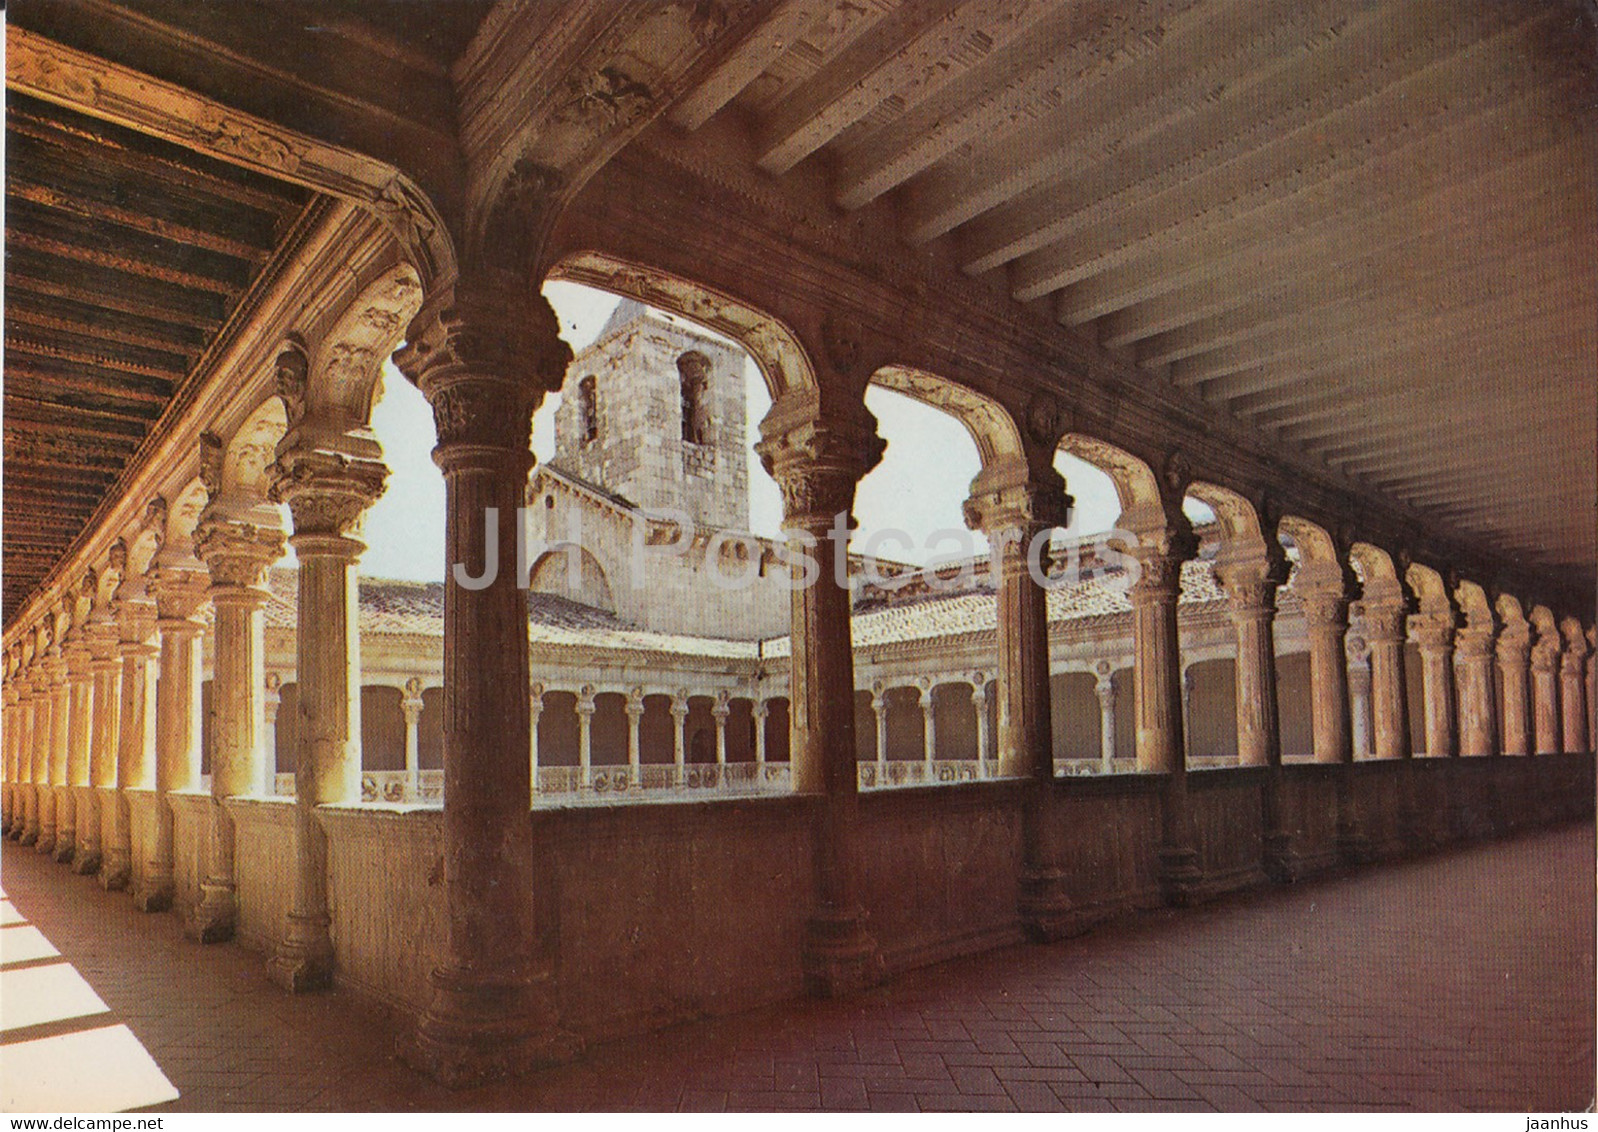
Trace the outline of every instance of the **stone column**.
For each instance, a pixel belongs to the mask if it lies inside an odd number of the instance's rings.
[[[1048,645],[1047,592],[1028,564],[1034,544],[1040,549],[1051,528],[1068,526],[1071,502],[1057,473],[999,464],[986,467],[974,482],[963,512],[967,525],[986,533],[995,565],[997,594],[998,774],[1030,780],[1022,813],[1023,860],[1018,904],[1023,928],[1035,940],[1055,940],[1075,929],[1075,916],[1068,896],[1060,824],[1056,816]],[[1044,564],[1041,552],[1037,560],[1040,570]]]
[[[1198,547],[1190,529],[1170,529],[1141,534],[1135,555],[1140,572],[1130,591],[1134,628],[1134,695],[1137,771],[1167,775],[1162,806],[1161,882],[1166,902],[1179,905],[1189,902],[1202,876],[1189,824],[1187,805],[1182,670],[1178,635],[1177,610],[1182,563],[1195,555]]]
[[[91,858],[90,837],[98,822],[97,810],[90,803],[90,761],[93,736],[93,660],[83,631],[80,627],[64,652],[69,682],[69,715],[67,759],[64,796],[70,799],[70,818],[58,818],[57,860],[71,862],[74,873],[81,875],[94,871],[88,865],[98,854],[98,833],[93,834],[94,851]]]
[[[266,570],[284,551],[284,535],[267,524],[277,519],[274,512],[257,525],[235,517],[231,500],[217,499],[201,516],[195,535],[196,552],[209,571],[209,595],[214,612],[211,724],[213,738],[209,843],[201,900],[186,927],[190,936],[206,943],[231,939],[237,922],[236,829],[225,803],[231,798],[274,793],[275,782],[269,783],[267,746],[264,616]]]
[[[767,759],[766,734],[766,725],[769,714],[769,708],[767,702],[764,698],[758,698],[755,703],[753,714],[755,723],[755,754],[757,767],[763,770]]]
[[[717,701],[712,710],[712,714],[716,729],[716,761],[719,767],[726,766],[726,726],[730,713],[730,707],[726,692],[718,694]]]
[[[1113,679],[1113,671],[1106,662],[1100,662],[1095,689],[1100,711],[1100,773],[1112,773],[1116,747],[1115,698]]]
[[[74,871],[89,875],[99,872],[105,864],[105,847],[111,831],[117,802],[114,792],[118,784],[117,756],[118,752],[122,664],[117,655],[117,626],[108,613],[92,622],[87,629],[93,684],[89,780],[94,801],[94,816],[84,842],[84,857],[74,864]]]
[[[409,1062],[448,1084],[463,1085],[569,1056],[573,1042],[560,1030],[548,959],[536,949],[533,842],[527,802],[531,794],[528,697],[505,692],[531,684],[527,600],[515,577],[516,522],[532,462],[529,445],[532,414],[545,393],[559,388],[572,354],[560,337],[557,316],[526,277],[463,277],[430,295],[410,325],[407,344],[395,360],[432,406],[438,441],[434,456],[446,483],[445,561],[476,577],[494,568],[494,581],[479,588],[445,583],[443,686],[444,794],[443,831],[444,893],[448,929],[441,964],[431,974],[432,1000],[404,1054]],[[498,541],[492,556],[486,544],[491,530]]]
[[[873,690],[871,701],[875,728],[877,776],[879,782],[886,782],[887,740],[887,723],[885,689]]]
[[[1589,744],[1598,748],[1598,625],[1587,629],[1586,696],[1586,702],[1588,714],[1588,732]]]
[[[538,732],[543,708],[544,686],[540,683],[530,684],[529,707],[530,767],[530,795],[535,798],[539,792],[539,765],[540,753]]]
[[[1370,652],[1373,750],[1376,759],[1405,759],[1411,756],[1406,683],[1404,669],[1404,650],[1408,613],[1402,597],[1366,598],[1364,619]]]
[[[136,584],[134,593],[117,599],[115,606],[119,633],[118,649],[122,664],[117,755],[117,797],[110,842],[105,848],[105,862],[100,873],[102,886],[110,890],[126,889],[132,878],[131,816],[127,790],[153,791],[156,785],[155,762],[156,732],[156,681],[154,665],[160,649],[152,642],[156,625],[156,605]]]
[[[977,741],[978,775],[980,779],[988,779],[990,772],[989,750],[990,746],[989,707],[991,695],[990,685],[984,674],[978,673],[975,679],[972,696],[977,721],[976,730]]]
[[[1363,638],[1351,636],[1348,641],[1348,670],[1351,728],[1351,741],[1355,760],[1365,760],[1374,756],[1371,701],[1372,679],[1369,646]]]
[[[281,703],[281,676],[276,673],[267,673],[264,680],[264,729],[263,734],[266,793],[274,796],[278,794],[277,785],[278,766],[277,755],[277,718]]]
[[[1559,678],[1560,650],[1558,629],[1550,623],[1546,626],[1538,626],[1539,634],[1532,652],[1532,678],[1534,709],[1534,754],[1558,754],[1562,750],[1561,717],[1559,698]]]
[[[671,699],[670,710],[674,726],[674,743],[673,752],[674,762],[673,785],[680,787],[685,783],[686,748],[685,725],[689,712],[688,696],[685,690],[681,690]]]
[[[1562,686],[1561,691],[1563,749],[1565,753],[1590,753],[1588,728],[1585,679],[1587,648],[1585,639],[1579,623],[1573,618],[1567,618],[1561,626],[1567,645],[1561,659]]]
[[[156,699],[155,833],[134,898],[136,906],[147,912],[168,910],[174,899],[174,817],[168,797],[173,793],[195,791],[199,786],[203,719],[200,700],[202,674],[199,636],[203,627],[196,615],[205,596],[206,576],[196,560],[194,567],[157,565],[153,586],[158,610],[159,676]]]
[[[45,773],[41,778],[41,798],[40,835],[35,847],[38,852],[55,855],[59,836],[59,824],[64,810],[70,825],[70,805],[62,789],[66,779],[70,694],[66,664],[60,655],[59,647],[53,647],[43,666],[46,682],[44,687],[48,700],[48,745],[46,751]]]
[[[1496,654],[1502,688],[1501,711],[1502,753],[1507,756],[1524,756],[1532,753],[1531,729],[1532,725],[1528,685],[1531,642],[1530,626],[1523,620],[1507,621],[1496,642]]]
[[[1481,626],[1473,624],[1461,629],[1457,635],[1456,671],[1459,711],[1460,737],[1460,753],[1465,756],[1490,756],[1497,753],[1497,732],[1494,707],[1495,701],[1493,664],[1495,640],[1492,625]]]
[[[919,700],[919,705],[923,718],[923,757],[928,770],[928,781],[931,781],[930,772],[931,766],[935,759],[937,747],[935,709],[933,696],[934,688],[929,685],[922,688]]]
[[[1300,596],[1310,641],[1311,695],[1314,762],[1338,764],[1352,762],[1354,749],[1350,724],[1350,677],[1346,651],[1348,620],[1348,598],[1340,585],[1337,589],[1304,587]],[[1365,685],[1368,693],[1368,671]]]
[[[3,713],[3,733],[0,738],[3,743],[4,773],[3,799],[3,813],[0,817],[0,828],[6,836],[10,835],[17,816],[16,803],[17,799],[18,765],[16,756],[19,727],[18,693],[14,657],[8,656],[5,682],[0,691],[4,706]]]
[[[1451,610],[1446,613],[1429,611],[1410,617],[1410,632],[1417,642],[1421,653],[1425,717],[1426,753],[1428,757],[1449,757],[1457,754],[1454,696],[1453,650],[1457,616]]]
[[[1184,755],[1190,758],[1198,753],[1191,748],[1191,725],[1193,702],[1196,683],[1193,667],[1184,665],[1181,671],[1181,712],[1184,740]]]
[[[406,782],[405,793],[407,800],[414,801],[420,796],[419,733],[419,723],[425,704],[421,694],[423,689],[420,678],[412,677],[405,684],[401,706],[406,728],[405,759]]]
[[[16,678],[19,709],[19,727],[17,757],[18,773],[18,816],[14,826],[13,836],[21,845],[35,844],[39,835],[36,766],[36,747],[39,735],[38,720],[39,699],[34,688],[35,678],[31,667],[20,669]]]
[[[326,834],[315,816],[318,805],[356,803],[360,798],[360,685],[357,560],[365,548],[358,536],[364,512],[381,495],[387,474],[377,441],[366,434],[343,432],[337,425],[308,417],[293,424],[278,446],[272,488],[274,499],[289,506],[294,531],[288,540],[299,560],[296,667],[298,707],[291,894],[285,934],[267,965],[268,977],[291,993],[320,989],[330,985],[334,961],[329,925]]]
[[[642,783],[641,764],[641,723],[645,710],[643,688],[635,688],[629,693],[625,705],[625,710],[628,721],[628,755],[629,777],[632,784],[636,787]],[[758,736],[757,741],[757,762],[763,762],[763,736]]]
[[[795,395],[780,399],[762,423],[763,440],[757,445],[763,464],[782,490],[787,554],[792,573],[790,712],[792,781],[795,792],[820,795],[814,834],[814,887],[816,903],[807,922],[801,957],[807,990],[830,997],[875,984],[882,976],[882,959],[858,896],[855,846],[858,800],[850,589],[837,566],[845,551],[828,539],[836,524],[849,529],[856,484],[880,460],[884,445],[863,406],[854,406],[829,418],[810,397]]]
[[[1262,793],[1263,866],[1268,876],[1280,882],[1292,881],[1299,874],[1296,854],[1282,817],[1281,750],[1275,664],[1274,627],[1277,587],[1286,579],[1287,564],[1279,543],[1273,539],[1260,550],[1241,551],[1228,547],[1215,568],[1218,580],[1226,593],[1236,636],[1235,676],[1237,741],[1240,765],[1271,768]]]
[[[575,709],[579,724],[578,753],[580,786],[585,789],[592,785],[592,721],[596,710],[595,689],[590,686],[584,686],[576,700]]]

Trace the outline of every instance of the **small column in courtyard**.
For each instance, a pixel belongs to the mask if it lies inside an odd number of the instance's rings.
[[[578,762],[580,787],[587,790],[592,784],[592,724],[596,709],[595,690],[592,686],[583,686],[576,700],[575,709],[579,725],[578,740]]]
[[[876,781],[883,784],[886,780],[887,744],[887,707],[884,688],[879,684],[872,690],[870,704],[873,715],[875,744]]]
[[[264,729],[263,733],[266,794],[277,796],[278,763],[277,758],[277,719],[281,704],[281,675],[271,671],[264,677]]]
[[[856,484],[880,459],[885,446],[864,406],[849,400],[830,412],[823,405],[827,383],[815,395],[794,392],[779,398],[761,425],[763,439],[756,446],[764,466],[782,490],[787,554],[795,583],[792,587],[790,705],[792,787],[795,792],[821,795],[815,832],[815,903],[807,920],[801,958],[806,986],[811,993],[830,997],[877,983],[883,972],[878,944],[865,925],[865,914],[857,893],[855,846],[858,800],[850,589],[835,565],[844,552],[828,538],[837,523],[851,529]],[[847,388],[853,379],[838,375],[840,387]]]
[[[988,536],[996,564],[998,667],[998,775],[1031,780],[1022,813],[1023,863],[1018,903],[1023,927],[1034,939],[1053,940],[1070,933],[1075,925],[1072,904],[1067,895],[1065,865],[1056,816],[1048,646],[1047,592],[1029,562],[1040,571],[1045,567],[1044,544],[1051,529],[1069,525],[1072,501],[1054,468],[1034,469],[1021,460],[1016,466],[991,465],[978,474],[964,508],[966,523]],[[930,693],[923,707],[931,719]]]
[[[1371,705],[1372,675],[1369,646],[1364,637],[1351,634],[1348,638],[1346,648],[1348,665],[1351,741],[1354,759],[1359,762],[1374,757]]]
[[[17,819],[14,824],[12,836],[22,845],[36,844],[39,832],[39,808],[36,769],[36,750],[40,733],[38,718],[39,698],[35,690],[34,653],[33,637],[29,633],[24,640],[23,651],[16,678],[19,707],[18,750],[17,754],[19,798]]]
[[[1588,715],[1588,736],[1590,745],[1598,749],[1598,625],[1588,627],[1586,634],[1587,643],[1586,680],[1585,690]]]
[[[641,762],[641,723],[645,712],[644,695],[642,687],[632,688],[627,697],[624,708],[628,723],[628,753],[629,781],[635,788],[642,783]],[[763,762],[763,742],[757,745],[757,752],[761,757],[757,758],[757,762]]]
[[[529,446],[532,414],[546,393],[559,389],[571,358],[552,308],[525,276],[483,271],[436,288],[409,324],[406,345],[395,360],[432,406],[438,442],[433,454],[446,484],[445,560],[448,567],[493,580],[474,589],[452,580],[445,583],[443,674],[444,795],[442,845],[447,934],[440,964],[429,974],[432,1000],[402,1052],[407,1061],[450,1085],[463,1085],[570,1056],[573,1041],[560,1030],[550,968],[535,949],[534,849],[528,812],[531,784],[529,697],[513,691],[531,686],[527,600],[514,575],[517,520],[533,458]]]
[[[1296,586],[1304,613],[1310,645],[1313,759],[1318,763],[1339,764],[1353,761],[1355,747],[1351,726],[1351,677],[1347,655],[1348,611],[1351,586],[1340,571],[1327,571],[1317,585],[1302,564]],[[1368,667],[1363,671],[1364,691],[1368,698],[1369,676]]]
[[[1461,755],[1479,757],[1495,755],[1498,751],[1493,663],[1495,648],[1495,625],[1492,612],[1480,590],[1463,583],[1455,591],[1467,622],[1456,633],[1456,671],[1459,715],[1459,747]]]
[[[1115,707],[1115,695],[1112,666],[1106,661],[1099,661],[1095,668],[1097,676],[1095,690],[1100,712],[1100,772],[1106,774],[1112,773],[1116,746]]]
[[[406,681],[401,706],[406,728],[405,755],[405,798],[409,801],[414,801],[420,797],[419,724],[425,705],[422,697],[423,683],[419,677],[411,677]]]
[[[923,719],[923,755],[927,770],[927,780],[931,782],[931,767],[936,757],[937,745],[936,718],[935,714],[934,689],[929,681],[923,681],[919,699],[919,705]]]
[[[726,752],[726,726],[730,713],[729,694],[723,690],[718,695],[712,710],[712,716],[716,727],[715,746],[716,761],[719,767],[725,767],[727,761]]]
[[[763,780],[763,772],[767,759],[766,723],[770,713],[766,699],[757,695],[753,711],[753,716],[755,727],[755,758],[757,770]]]
[[[360,797],[360,680],[357,561],[365,547],[358,537],[365,512],[382,493],[388,473],[377,440],[364,430],[345,431],[342,421],[308,415],[303,401],[309,363],[301,351],[289,348],[278,359],[278,386],[288,406],[289,429],[278,445],[271,490],[275,500],[289,506],[294,530],[288,541],[299,560],[296,649],[298,706],[292,880],[286,931],[267,967],[271,979],[292,993],[328,987],[334,960],[329,928],[326,836],[314,813],[319,805],[357,802]]]
[[[267,698],[264,646],[265,571],[284,553],[285,541],[275,509],[262,506],[264,500],[223,495],[219,443],[207,443],[204,450],[208,492],[212,497],[195,530],[196,553],[208,569],[209,595],[214,611],[214,665],[211,702],[212,762],[209,849],[199,903],[186,930],[203,943],[232,939],[237,921],[236,829],[226,804],[231,798],[275,792],[275,775],[267,773],[276,756],[268,757]]]
[[[973,707],[976,713],[976,731],[978,774],[979,779],[986,779],[990,777],[991,769],[990,751],[991,745],[989,715],[992,691],[986,673],[978,672],[973,674],[972,697]]]
[[[1426,752],[1427,757],[1449,757],[1458,754],[1455,724],[1453,649],[1458,615],[1451,607],[1447,609],[1425,609],[1409,618],[1410,633],[1419,646],[1422,663]]]
[[[673,758],[674,764],[673,785],[679,787],[686,783],[686,740],[685,727],[689,712],[688,694],[686,689],[681,689],[671,698],[670,711],[673,722],[674,732]]]
[[[539,770],[540,760],[539,737],[539,727],[543,709],[544,687],[543,683],[532,683],[530,687],[529,700],[529,731],[530,753],[529,763],[530,775],[530,797],[536,798],[539,791]]]
[[[1403,650],[1407,635],[1408,609],[1407,598],[1394,582],[1375,589],[1368,583],[1362,604],[1365,632],[1370,652],[1373,752],[1376,759],[1405,759],[1411,756],[1411,749]]]
[[[1565,753],[1589,753],[1588,712],[1586,702],[1586,678],[1587,643],[1580,624],[1574,617],[1567,617],[1560,625],[1567,645],[1561,659],[1562,748]]]
[[[1522,613],[1519,602],[1507,595],[1500,595],[1497,608],[1503,620],[1503,628],[1497,638],[1495,651],[1499,671],[1501,691],[1501,752],[1507,756],[1525,756],[1532,753],[1532,718],[1529,688],[1529,664],[1532,640],[1532,630]]]
[[[1559,673],[1561,654],[1561,636],[1553,618],[1546,608],[1540,606],[1533,610],[1533,620],[1537,633],[1531,656],[1534,726],[1534,754],[1558,754],[1562,748]]]
[[[4,807],[0,811],[0,833],[10,836],[18,815],[17,803],[20,796],[18,788],[18,775],[19,699],[17,674],[18,660],[14,649],[6,651],[4,681],[0,688],[0,699],[3,703],[3,722],[0,726],[0,743],[3,747],[3,787],[0,792]]]

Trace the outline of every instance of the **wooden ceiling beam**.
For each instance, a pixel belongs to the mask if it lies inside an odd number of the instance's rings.
[[[130,323],[124,319],[111,320],[102,312],[60,304],[51,304],[41,296],[27,295],[19,291],[7,295],[6,318],[8,326],[23,332],[62,334],[68,338],[129,346],[173,359],[184,372],[205,346],[200,335],[184,332],[187,328],[151,322]]]
[[[233,238],[227,235],[153,216],[147,211],[67,193],[54,186],[43,183],[46,178],[31,176],[28,167],[19,168],[13,157],[9,166],[6,191],[8,197],[75,219],[95,224],[111,225],[178,245],[195,247],[259,266],[270,256],[270,248]]]
[[[208,334],[219,328],[223,320],[223,310],[214,297],[150,283],[134,288],[121,276],[99,271],[83,272],[69,284],[60,282],[55,276],[54,266],[48,258],[27,256],[21,248],[8,248],[5,267],[7,299],[18,293],[82,302],[150,320],[194,327]]]
[[[754,81],[791,47],[815,21],[825,16],[834,0],[780,0],[766,19],[713,66],[695,88],[678,100],[667,114],[668,120],[680,128],[691,131],[698,129]]]

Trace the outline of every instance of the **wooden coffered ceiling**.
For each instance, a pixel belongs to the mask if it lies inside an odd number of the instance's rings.
[[[3,603],[7,620],[76,538],[310,197],[308,193],[115,126],[12,92],[6,114],[6,189]]]
[[[514,92],[473,87],[484,74],[572,82],[574,60],[613,60],[573,96],[628,121],[635,109],[624,77],[659,12],[680,10],[703,54],[680,64],[670,98],[647,106],[680,140],[734,132],[747,142],[732,155],[779,192],[823,185],[837,216],[871,215],[879,251],[909,263],[950,263],[1125,366],[1141,366],[1172,405],[1201,411],[1219,432],[1244,426],[1300,466],[1521,566],[1593,586],[1598,436],[1598,194],[1593,131],[1595,40],[1589,4],[1551,0],[640,0],[292,0],[19,0],[9,15],[17,26],[404,170],[452,215],[467,177],[497,160],[477,147],[485,105],[519,108]],[[13,97],[9,117],[5,615],[71,539],[307,194],[195,155]],[[550,71],[504,55],[514,44],[551,53]],[[735,221],[713,238],[737,240]]]

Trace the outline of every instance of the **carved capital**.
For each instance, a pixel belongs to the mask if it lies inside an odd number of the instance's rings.
[[[379,460],[353,456],[309,442],[280,453],[273,467],[272,500],[288,505],[293,518],[295,539],[305,536],[349,537],[357,533],[364,513],[383,493],[389,469]]]
[[[1311,630],[1324,629],[1345,630],[1348,626],[1349,602],[1341,592],[1324,589],[1311,589],[1299,595],[1306,622]]]
[[[1022,481],[985,490],[977,487],[963,505],[963,513],[966,524],[991,536],[999,531],[1012,530],[1020,532],[1024,539],[1029,539],[1036,531],[1069,525],[1072,500],[1065,492],[1063,482],[1044,484]]]
[[[1245,616],[1264,615],[1274,612],[1277,588],[1286,580],[1286,562],[1280,555],[1261,554],[1241,559],[1218,561],[1215,565],[1215,573],[1218,581],[1226,593],[1233,614]]]
[[[407,345],[394,357],[400,369],[420,390],[433,408],[441,463],[448,461],[451,449],[468,448],[502,450],[521,456],[528,452],[531,416],[546,393],[559,390],[573,354],[559,335],[559,322],[545,298],[520,283],[457,280],[453,285],[428,298],[410,324]]]
[[[281,531],[264,529],[245,522],[203,517],[195,532],[195,550],[198,557],[206,563],[213,587],[247,588],[260,586],[268,566],[284,555],[285,537]]]
[[[765,469],[777,482],[783,494],[785,522],[790,525],[811,528],[830,526],[835,515],[850,513],[856,485],[880,460],[886,445],[870,425],[811,420],[781,433],[764,438],[756,447]]]
[[[1453,648],[1455,636],[1454,618],[1448,615],[1435,613],[1427,613],[1411,616],[1409,626],[1419,645],[1424,650],[1433,651]]]
[[[205,600],[208,578],[197,560],[193,564],[161,566],[152,571],[152,583],[158,616],[161,622],[192,620]]]
[[[1409,612],[1403,603],[1378,602],[1374,603],[1367,601],[1362,605],[1362,618],[1367,638],[1373,643],[1393,644],[1403,642],[1406,638]]]

